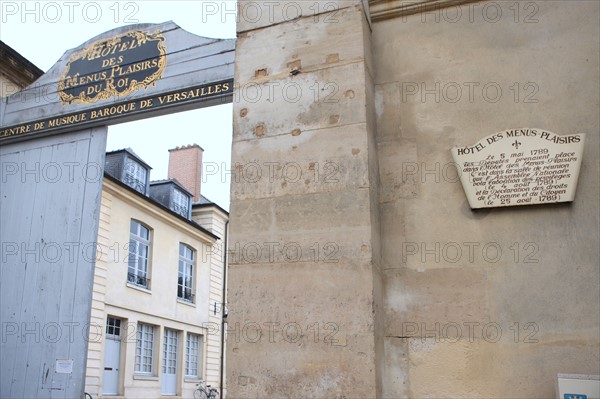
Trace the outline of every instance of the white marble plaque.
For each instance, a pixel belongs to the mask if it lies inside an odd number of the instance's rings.
[[[463,187],[471,209],[567,202],[574,200],[584,147],[585,134],[560,135],[541,129],[523,128],[503,131],[488,136],[473,145],[453,148],[451,152],[457,167]]]

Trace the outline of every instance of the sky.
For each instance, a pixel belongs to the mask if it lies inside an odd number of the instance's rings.
[[[215,1],[190,0],[184,1],[153,0],[121,1],[17,1],[1,0],[0,5],[0,39],[44,71],[48,71],[65,52],[108,30],[136,23],[158,23],[173,21],[187,31],[200,36],[216,38],[235,38],[235,0]],[[168,159],[168,149],[187,144],[199,144],[204,150],[203,158],[205,174],[202,183],[202,194],[225,209],[229,209],[229,193],[231,153],[232,129],[232,104],[225,105],[184,112],[122,124],[109,126],[107,151],[130,147],[147,163],[152,167],[151,180],[167,179]]]

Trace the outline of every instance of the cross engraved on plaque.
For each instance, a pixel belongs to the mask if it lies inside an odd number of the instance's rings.
[[[503,131],[485,137],[473,145],[452,148],[451,152],[457,166],[463,188],[472,209],[566,202],[574,201],[584,146],[585,134],[576,134],[561,136],[542,129],[523,128]]]

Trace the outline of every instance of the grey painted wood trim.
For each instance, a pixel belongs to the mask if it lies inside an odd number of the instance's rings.
[[[3,337],[0,346],[3,359],[0,363],[0,397],[29,398],[78,398],[83,396],[95,260],[95,244],[97,237],[107,127],[92,129],[0,147],[0,159],[5,169],[0,200],[0,238],[3,256],[0,265],[0,318],[3,328]]]

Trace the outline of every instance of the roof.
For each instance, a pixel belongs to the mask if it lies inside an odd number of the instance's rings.
[[[127,148],[121,149],[108,152],[106,152],[106,156],[107,155],[115,154],[123,152],[127,153],[131,156],[137,161],[145,166],[149,169],[153,168],[149,165],[138,155],[129,147]]]
[[[187,194],[191,197],[193,197],[193,193],[192,193],[183,186],[177,179],[173,178],[171,179],[165,179],[153,181],[150,182],[150,186],[154,186],[164,184],[172,184],[176,185],[179,189]]]
[[[220,237],[207,230],[192,220],[186,218],[173,211],[167,207],[161,204],[157,201],[141,193],[105,172],[104,174],[104,178],[107,179],[116,184],[120,187],[134,194],[140,198],[162,210],[169,213],[174,217],[182,221],[215,239],[222,239]]]
[[[215,203],[211,201],[206,197],[202,195],[199,201],[195,202],[192,204],[192,208],[217,207],[216,208],[223,212],[227,215],[229,215],[229,212],[225,210],[221,207]]]
[[[214,204],[213,202],[208,199],[208,198],[203,195],[201,195],[200,198],[201,199],[193,204],[200,204],[204,205],[207,204]]]
[[[13,65],[18,68],[17,70],[21,72],[25,75],[27,75],[27,80],[31,80],[26,84],[30,84],[44,74],[44,72],[23,56],[4,42],[0,40],[0,59],[3,61],[7,60],[11,60]]]

